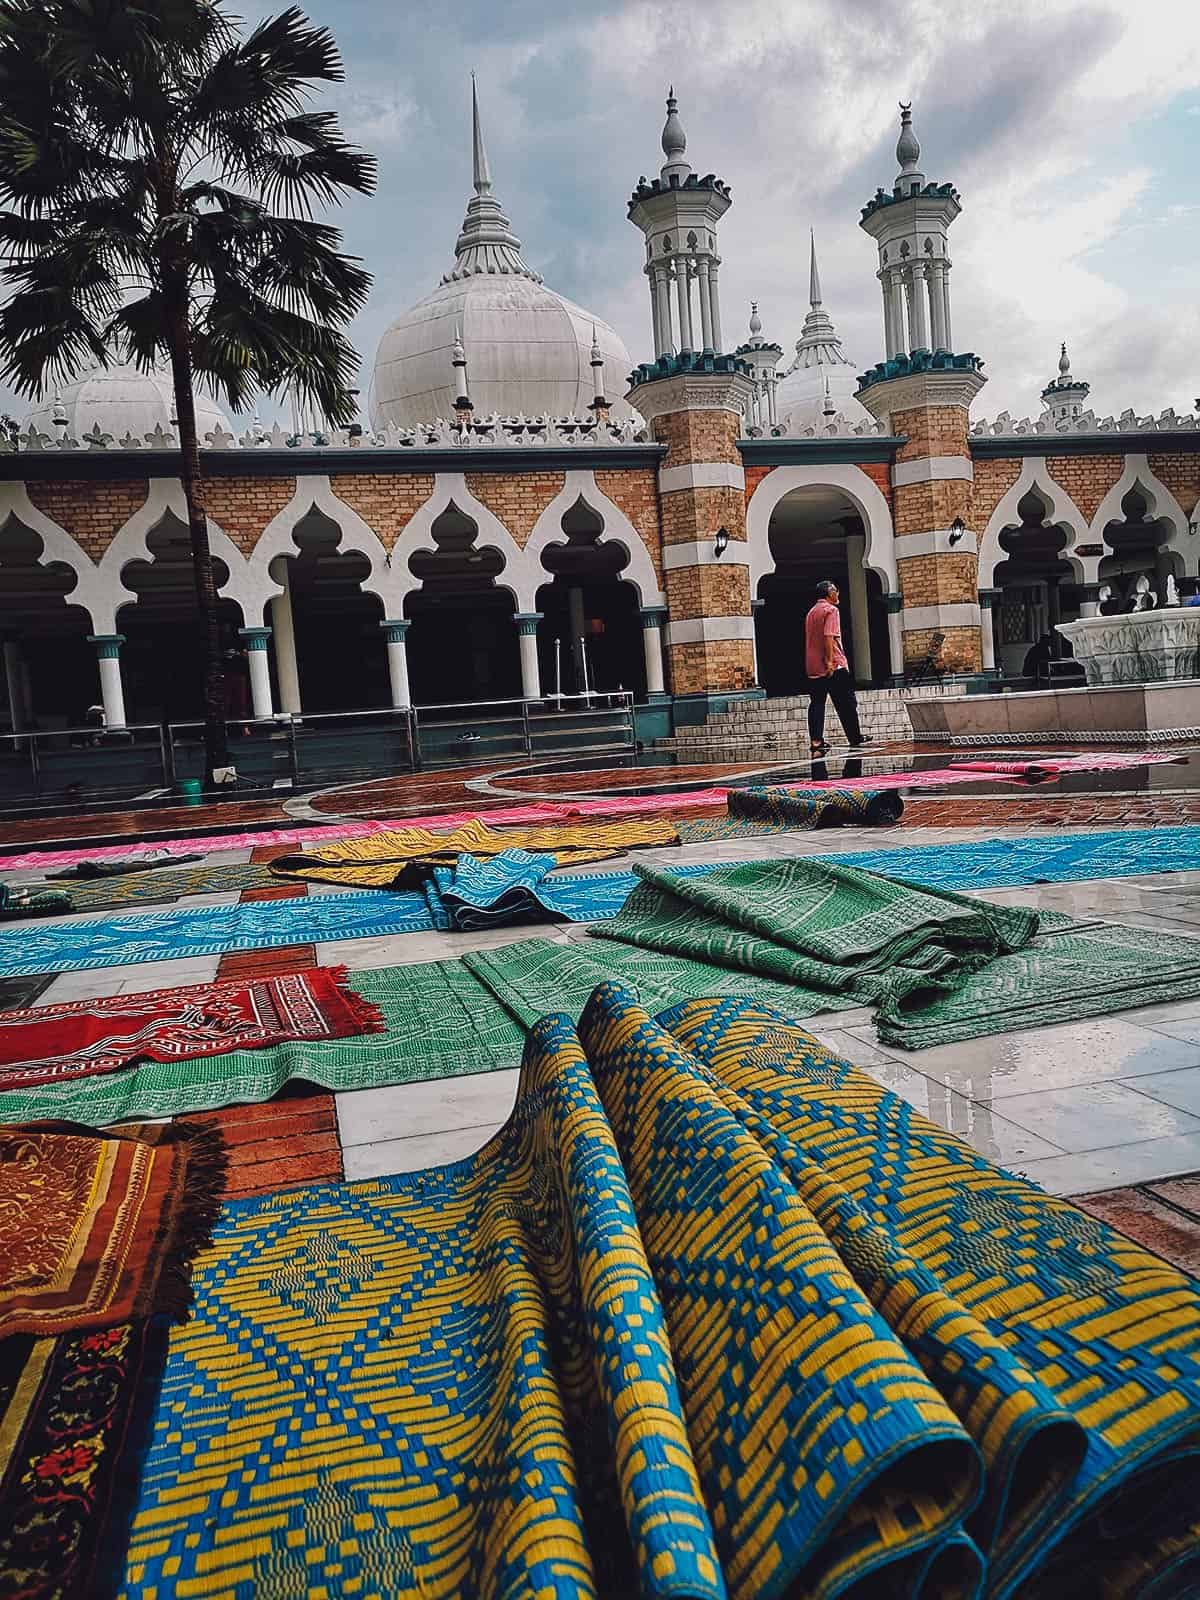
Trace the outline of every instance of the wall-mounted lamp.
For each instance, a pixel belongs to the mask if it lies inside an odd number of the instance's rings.
[[[1188,534],[1194,536],[1200,532],[1200,523],[1194,515],[1188,522]]]
[[[716,532],[714,544],[714,555],[718,559],[723,555],[730,541],[730,536],[728,530],[725,526],[720,526]]]
[[[966,531],[966,526],[961,517],[956,516],[950,526],[948,544],[952,547],[957,545],[963,537]]]

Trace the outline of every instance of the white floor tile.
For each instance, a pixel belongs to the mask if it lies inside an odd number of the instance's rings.
[[[1138,1092],[1200,1119],[1200,1067],[1158,1074],[1153,1074],[1130,1080],[1130,1086]]]
[[[1200,1135],[1200,1119],[1137,1091],[1135,1078],[1130,1083],[1096,1082],[1074,1088],[1052,1089],[1037,1093],[1007,1096],[995,1103],[1008,1119],[1047,1138],[1067,1153],[1080,1153],[1181,1135]]]
[[[1125,1145],[1083,1154],[1070,1154],[1031,1161],[1023,1166],[1023,1174],[1057,1196],[1083,1194],[1128,1185],[1141,1184],[1200,1171],[1200,1134],[1187,1134]]]
[[[460,1160],[480,1150],[496,1130],[496,1124],[445,1131],[441,1133],[352,1146],[344,1151],[344,1166],[347,1182],[419,1170]]]
[[[339,1136],[344,1148],[503,1122],[512,1110],[519,1074],[515,1069],[342,1093],[335,1097]]]

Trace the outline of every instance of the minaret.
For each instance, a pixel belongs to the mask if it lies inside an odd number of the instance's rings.
[[[750,367],[756,386],[748,421],[752,429],[760,433],[776,424],[776,392],[782,348],[777,344],[764,340],[757,302],[752,300],[749,327],[749,339],[736,350],[735,354]]]
[[[605,392],[604,359],[597,340],[594,323],[589,363],[593,376],[593,399],[589,405],[594,414],[598,425],[608,421],[610,405]]]
[[[660,141],[665,159],[658,178],[648,181],[642,177],[628,204],[628,218],[644,232],[646,243],[645,271],[649,286],[655,359],[679,357],[686,365],[697,356],[720,354],[722,339],[719,307],[717,225],[731,204],[729,187],[711,173],[699,178],[686,158],[687,143],[672,86],[667,98],[667,116]]]
[[[1061,347],[1057,377],[1051,380],[1043,390],[1041,396],[1044,408],[1042,420],[1057,428],[1076,419],[1082,414],[1085,402],[1090,392],[1090,383],[1072,376],[1066,342]]]
[[[469,396],[466,355],[460,326],[456,325],[454,344],[452,348],[452,364],[454,371],[455,393],[455,410],[458,415],[459,426],[466,428],[472,423],[473,404]]]
[[[699,177],[687,161],[687,143],[672,87],[662,137],[664,163],[656,179],[641,178],[629,202],[628,217],[644,233],[655,359],[634,369],[627,398],[667,450],[657,475],[662,520],[671,688],[679,717],[683,701],[696,721],[740,696],[757,695],[746,529],[745,476],[737,443],[759,393],[750,364],[739,354],[722,354],[719,304],[717,226],[730,204],[729,187],[711,173]]]

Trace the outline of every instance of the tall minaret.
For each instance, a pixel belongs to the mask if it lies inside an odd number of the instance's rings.
[[[912,126],[911,105],[900,103],[901,129],[896,151],[900,169],[890,194],[880,189],[863,210],[860,226],[876,240],[879,251],[879,276],[883,297],[886,356],[889,360],[921,351],[936,353],[953,351],[949,282],[948,229],[961,210],[960,196],[952,184],[928,184],[919,167],[921,148]]]
[[[1041,396],[1044,407],[1043,419],[1057,427],[1078,418],[1082,413],[1084,404],[1090,392],[1090,384],[1072,375],[1066,343],[1061,345],[1061,352],[1058,364],[1058,374],[1044,389]]]
[[[665,159],[658,178],[648,181],[642,176],[628,204],[628,218],[644,232],[646,243],[645,271],[650,292],[654,358],[720,354],[722,342],[718,279],[720,260],[716,236],[717,224],[731,204],[729,187],[711,173],[698,178],[686,158],[687,143],[672,86],[667,98],[667,116],[660,141]]]

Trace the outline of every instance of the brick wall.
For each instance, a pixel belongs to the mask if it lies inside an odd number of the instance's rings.
[[[745,497],[748,504],[754,492],[761,483],[775,468],[771,466],[752,466],[744,468],[745,482]]]
[[[688,644],[672,644],[668,650],[672,691],[677,695],[743,690],[754,687],[753,645],[749,639]]]
[[[720,526],[725,526],[732,540],[745,541],[745,499],[740,489],[729,487],[709,487],[672,491],[661,496],[661,515],[662,537],[664,546],[699,540],[711,542]]]
[[[29,498],[34,505],[73,536],[89,557],[98,562],[119,530],[146,501],[149,490],[148,480],[101,482],[26,483]]]
[[[941,479],[935,481],[895,487],[893,513],[894,530],[897,536],[949,528],[956,516],[966,522],[971,498],[971,483],[957,479]]]
[[[722,409],[669,412],[654,419],[653,428],[656,439],[668,447],[663,465],[667,468],[701,462],[727,462],[741,465],[741,458],[736,445],[741,429],[741,418],[734,412]]]
[[[532,472],[515,475],[466,474],[466,484],[469,492],[495,515],[522,550],[528,541],[539,518],[546,508],[565,486],[565,474],[560,472]]]
[[[269,522],[286,507],[296,493],[297,479],[288,477],[270,478],[210,478],[205,485],[205,499],[208,513],[245,555],[250,555]]]
[[[656,468],[642,469],[598,469],[594,474],[598,490],[617,505],[638,532],[650,556],[660,589],[664,583],[661,554],[663,538]]]
[[[967,509],[963,514],[964,522],[981,537],[1000,502],[1018,480],[1022,469],[1022,460],[1014,459],[983,459],[974,461],[974,482]]]
[[[750,616],[750,601],[749,572],[746,566],[707,565],[677,569],[667,574],[667,598],[672,619],[677,620],[703,617]]]
[[[1189,519],[1200,502],[1200,454],[1178,455],[1152,454],[1147,457],[1150,470],[1172,493]]]
[[[897,564],[904,605],[909,608],[926,605],[972,603],[977,602],[977,558],[971,553],[940,552],[899,559]]]
[[[379,537],[385,549],[390,552],[406,525],[433,494],[436,479],[432,473],[380,473],[363,475],[338,474],[330,479],[333,493],[355,511]]]
[[[982,669],[980,630],[969,627],[951,627],[940,630],[945,636],[941,659],[948,670],[955,672],[976,672]],[[924,659],[932,641],[934,629],[906,632],[904,636],[905,663],[916,663]]]
[[[1125,457],[1121,455],[1085,456],[1047,457],[1046,464],[1047,472],[1069,495],[1087,522],[1091,522],[1106,495],[1119,480],[1125,469]]]
[[[897,460],[904,461],[936,456],[968,455],[968,412],[965,406],[949,405],[892,412],[891,423],[893,433],[906,436],[906,442],[898,449]]]

